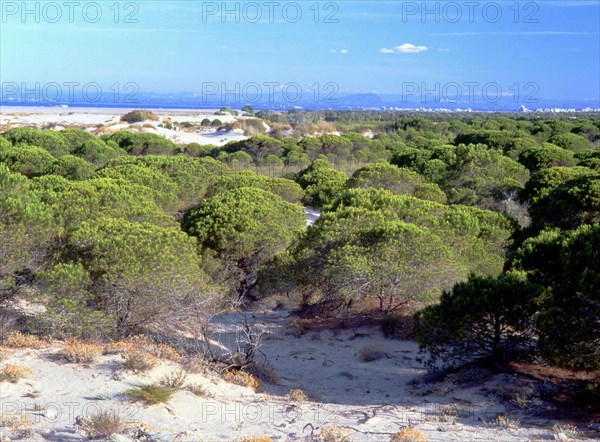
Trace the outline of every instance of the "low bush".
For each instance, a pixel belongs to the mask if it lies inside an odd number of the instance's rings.
[[[154,367],[157,362],[155,358],[151,355],[143,351],[130,351],[124,354],[125,359],[123,365],[125,369],[137,372],[144,372],[148,371]]]
[[[104,439],[123,432],[126,427],[124,420],[114,410],[99,410],[85,419],[81,427],[81,432],[85,434],[87,437],[95,439]]]
[[[169,401],[175,392],[175,389],[159,384],[146,384],[137,388],[133,388],[126,391],[125,394],[134,401],[140,401],[144,402],[148,405],[152,405],[160,403],[164,403]]]
[[[186,371],[180,369],[170,373],[166,375],[161,378],[160,383],[162,385],[176,390],[182,388],[185,384],[188,375]]]
[[[375,361],[381,359],[386,355],[385,350],[382,345],[376,344],[370,344],[360,349],[358,355],[360,360],[364,362],[370,362]]]
[[[391,314],[384,317],[381,322],[382,331],[385,337],[389,339],[397,339],[404,340],[413,338],[414,334],[414,323],[412,318]]]
[[[131,124],[131,123],[142,122],[147,120],[151,120],[155,121],[158,120],[158,116],[151,111],[143,110],[134,110],[129,112],[121,117],[121,121],[124,121]]]

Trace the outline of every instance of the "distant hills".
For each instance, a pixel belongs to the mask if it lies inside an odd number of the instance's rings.
[[[495,102],[476,96],[457,102],[441,100],[433,95],[422,97],[418,94],[378,94],[374,93],[354,94],[328,94],[322,91],[318,95],[309,90],[299,94],[291,91],[287,97],[281,90],[257,98],[253,91],[237,94],[225,94],[215,93],[204,95],[200,93],[155,93],[141,92],[131,95],[116,96],[113,92],[103,94],[91,101],[75,91],[71,100],[46,100],[33,94],[22,97],[13,91],[6,91],[2,89],[0,93],[0,105],[39,106],[103,107],[144,108],[189,108],[193,109],[230,107],[240,108],[248,104],[257,109],[285,110],[294,109],[371,110],[454,111],[494,111],[511,112],[585,110],[600,111],[600,102],[596,100],[563,101],[541,99],[529,102],[518,102],[511,96],[504,96]]]

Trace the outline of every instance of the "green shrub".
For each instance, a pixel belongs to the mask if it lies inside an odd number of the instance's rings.
[[[128,397],[135,401],[141,401],[149,405],[155,405],[155,404],[168,402],[176,391],[175,389],[165,386],[157,384],[145,384],[140,387],[127,390],[125,393]]]

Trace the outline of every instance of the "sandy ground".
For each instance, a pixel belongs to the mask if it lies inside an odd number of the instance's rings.
[[[247,139],[241,130],[225,131],[219,131],[212,128],[169,129],[158,126],[168,121],[175,123],[190,123],[199,125],[203,119],[207,118],[211,121],[217,119],[224,123],[231,123],[236,121],[237,117],[227,115],[223,116],[214,115],[217,110],[149,109],[159,116],[159,121],[148,121],[142,124],[129,124],[120,122],[120,117],[133,109],[105,108],[72,108],[50,107],[22,107],[2,106],[0,113],[0,130],[24,126],[42,128],[51,125],[53,129],[58,130],[70,127],[77,127],[96,134],[110,133],[119,130],[126,130],[150,132],[163,136],[179,144],[197,143],[203,145],[213,144],[219,146],[223,145],[230,141]]]
[[[314,225],[317,221],[320,218],[321,214],[320,210],[314,208],[308,207],[307,207],[303,209],[307,219],[307,225],[310,226]]]
[[[38,350],[14,349],[3,363],[24,365],[32,369],[35,375],[16,384],[0,382],[0,398],[2,413],[29,414],[35,433],[26,440],[74,441],[84,440],[74,426],[77,416],[86,416],[99,409],[115,411],[138,427],[144,423],[153,440],[228,441],[245,436],[265,435],[281,441],[309,440],[310,435],[316,436],[335,425],[353,441],[387,441],[392,434],[409,425],[419,430],[431,441],[504,441],[567,440],[552,430],[553,425],[562,422],[516,414],[489,392],[515,382],[506,375],[497,375],[482,383],[460,388],[448,380],[441,385],[415,384],[414,380],[426,372],[416,359],[418,349],[413,341],[385,340],[379,329],[371,327],[348,330],[310,332],[297,336],[287,332],[288,312],[254,313],[250,319],[268,333],[262,349],[261,362],[267,361],[279,378],[276,383],[265,383],[258,392],[227,383],[214,373],[189,375],[188,382],[201,383],[215,398],[200,398],[187,391],[180,391],[166,404],[143,406],[130,403],[122,393],[129,388],[157,380],[178,368],[173,362],[163,362],[146,374],[137,374],[123,370],[123,360],[119,355],[105,356],[93,364],[71,364],[57,357],[60,346],[55,345]],[[222,332],[222,343],[230,346],[241,321],[239,314],[219,317],[213,326]],[[381,352],[381,359],[364,363],[358,355],[365,346]],[[288,391],[301,388],[309,396],[306,401],[297,403],[285,398]],[[492,420],[499,415],[511,416],[514,425],[502,425]],[[44,405],[46,411],[34,411],[35,403]],[[13,439],[15,435],[6,428],[0,428]],[[25,395],[35,391],[39,395],[34,399]],[[130,440],[126,435],[113,440]]]

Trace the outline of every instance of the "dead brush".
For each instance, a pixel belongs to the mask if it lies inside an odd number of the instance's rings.
[[[34,423],[31,419],[29,415],[25,413],[9,412],[2,412],[0,415],[0,427],[5,427],[9,429],[12,433],[16,433],[19,437],[26,440],[30,436],[32,431],[31,427],[32,427]]]
[[[333,425],[327,425],[320,430],[319,434],[320,440],[324,442],[351,442],[351,440],[347,430],[345,430],[340,427]]]
[[[308,398],[307,394],[302,390],[300,389],[292,389],[286,394],[286,398],[290,401],[300,403],[306,401]]]
[[[279,382],[279,377],[276,372],[271,365],[266,362],[259,364],[255,363],[249,368],[250,373],[262,381],[276,386]]]
[[[0,381],[7,381],[11,383],[18,383],[22,379],[27,378],[33,376],[33,372],[30,368],[18,365],[7,364],[1,369],[0,374]]]
[[[103,346],[99,344],[92,344],[79,341],[71,341],[60,352],[60,356],[69,362],[76,363],[91,363],[96,361],[103,353]]]
[[[104,353],[107,354],[130,353],[135,352],[144,352],[156,358],[170,360],[174,362],[180,362],[182,359],[182,354],[171,346],[165,344],[153,342],[148,336],[138,335],[126,340],[113,342],[105,345],[104,348]]]
[[[4,342],[5,347],[18,348],[29,348],[38,349],[42,347],[45,343],[34,335],[24,334],[18,331],[15,331],[9,335]]]
[[[260,381],[256,377],[249,373],[239,370],[231,370],[224,373],[223,379],[227,382],[237,385],[253,389],[254,390],[258,389],[261,385]]]
[[[390,442],[428,442],[428,439],[419,431],[412,428],[405,428],[400,431],[394,434],[390,440]]]

